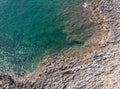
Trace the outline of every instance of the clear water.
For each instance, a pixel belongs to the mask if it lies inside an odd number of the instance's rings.
[[[72,46],[77,45],[83,45],[86,40],[92,35],[90,34],[88,35],[89,30],[93,25],[93,23],[87,23],[80,25],[80,21],[84,21],[86,19],[86,15],[84,13],[82,9],[82,3],[86,0],[0,0],[0,71],[4,72],[13,71],[16,73],[21,75],[34,70],[40,62],[43,56],[48,55],[57,54],[62,50],[66,48],[66,49]]]

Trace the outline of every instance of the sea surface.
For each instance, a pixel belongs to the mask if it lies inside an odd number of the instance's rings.
[[[93,34],[92,29],[94,25],[94,23],[89,21],[87,17],[87,13],[85,12],[85,8],[83,8],[83,3],[87,0],[0,0],[0,71],[4,73],[9,72],[14,72],[15,74],[22,75],[35,71],[44,57],[48,55],[57,55],[63,51],[68,49],[71,47],[76,46],[80,46],[84,45],[84,42],[88,40],[92,35]]]

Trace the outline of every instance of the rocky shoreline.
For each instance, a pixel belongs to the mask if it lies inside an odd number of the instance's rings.
[[[1,74],[0,77],[0,89],[119,89],[120,87],[120,60],[120,10],[120,1],[118,0],[92,0],[92,2],[90,2],[88,6],[95,18],[94,18],[98,24],[103,26],[98,31],[102,32],[98,35],[95,35],[95,40],[91,39],[86,45],[93,45],[93,50],[90,52],[83,58],[80,56],[68,57],[70,56],[65,57],[61,56],[54,56],[43,61],[41,70],[33,76],[26,78],[22,81],[16,80],[10,76],[8,75]],[[100,41],[101,45],[99,45]],[[100,46],[96,46],[96,45],[98,45]]]

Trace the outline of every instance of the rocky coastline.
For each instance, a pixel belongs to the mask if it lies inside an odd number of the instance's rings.
[[[80,52],[76,55],[80,55],[79,56],[74,55],[73,57],[66,55],[65,57],[61,56],[55,56],[48,58],[45,59],[42,64],[41,67],[40,71],[33,76],[30,76],[26,78],[16,79],[9,75],[0,74],[0,89],[119,89],[120,87],[120,49],[120,1],[118,0],[91,0],[93,1],[89,1],[87,9],[91,12],[93,18],[99,26],[99,29],[97,29],[97,33],[94,35],[92,39],[87,42],[86,43],[87,46],[91,46],[91,48],[86,54],[86,51],[81,53],[86,55],[84,55],[84,57],[79,54]]]

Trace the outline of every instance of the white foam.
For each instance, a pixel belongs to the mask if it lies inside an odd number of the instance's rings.
[[[86,1],[83,6],[85,8],[87,8],[88,5]]]

